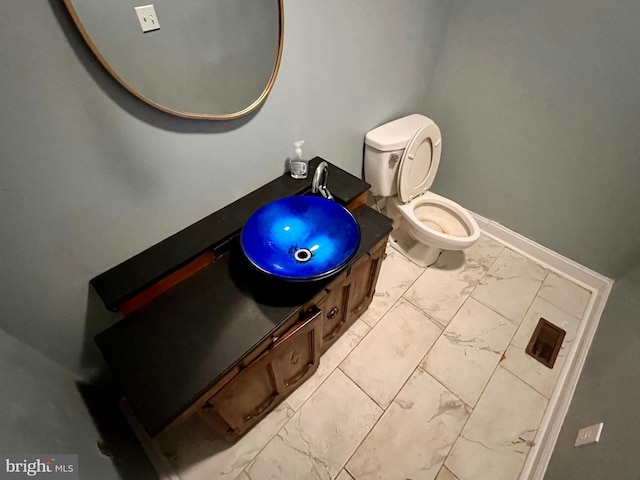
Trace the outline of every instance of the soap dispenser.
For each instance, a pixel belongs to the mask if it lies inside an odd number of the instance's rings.
[[[304,140],[294,142],[295,150],[295,158],[290,160],[290,173],[292,178],[297,179],[303,179],[307,178],[308,170],[308,160],[302,158],[302,145],[304,144]]]

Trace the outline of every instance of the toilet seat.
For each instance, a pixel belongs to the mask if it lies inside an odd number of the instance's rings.
[[[437,172],[440,160],[442,143],[440,130],[436,124],[431,121],[418,128],[411,138],[404,151],[400,162],[397,183],[398,196],[402,202],[406,203],[428,191],[432,185]]]

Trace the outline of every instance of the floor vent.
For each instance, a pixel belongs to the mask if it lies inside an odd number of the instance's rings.
[[[564,339],[566,331],[554,325],[550,322],[541,317],[526,348],[525,352],[541,363],[549,368],[553,368]]]

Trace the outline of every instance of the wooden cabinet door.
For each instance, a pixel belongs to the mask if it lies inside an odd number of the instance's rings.
[[[240,373],[225,387],[205,404],[199,413],[217,430],[229,440],[233,440],[247,430],[276,405],[279,396],[275,380],[269,362],[263,361],[258,361]]]
[[[282,338],[244,370],[208,401],[199,413],[217,430],[229,440],[233,441],[247,431],[269,412],[285,397],[317,370],[321,348],[321,312],[315,311],[310,317],[298,323]]]
[[[316,303],[323,313],[322,324],[322,354],[326,351],[355,321],[366,309],[372,301],[386,246],[386,237],[349,267],[349,271],[334,281],[327,290],[328,294]]]
[[[380,242],[371,250],[352,265],[348,279],[350,286],[349,293],[347,319],[347,323],[351,323],[363,313],[372,301],[386,246],[386,238],[385,241]]]
[[[295,326],[282,338],[278,340],[269,354],[271,365],[277,385],[278,392],[286,396],[305,380],[310,377],[318,367],[321,351],[322,313],[316,310],[309,319],[303,321]]]
[[[327,296],[319,303],[318,307],[322,312],[322,354],[326,351],[340,336],[348,327],[347,321],[349,294],[351,285],[343,282],[335,282],[330,288]]]

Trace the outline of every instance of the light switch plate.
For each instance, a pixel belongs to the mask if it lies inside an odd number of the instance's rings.
[[[603,423],[600,423],[585,427],[579,430],[574,444],[574,447],[585,445],[592,443],[598,442],[603,428]]]
[[[159,22],[153,5],[147,5],[143,6],[135,7],[136,14],[143,32],[147,32],[156,30],[160,29]]]

